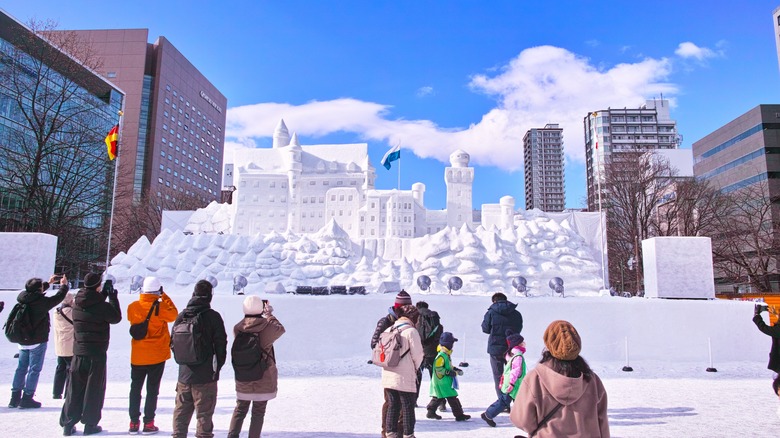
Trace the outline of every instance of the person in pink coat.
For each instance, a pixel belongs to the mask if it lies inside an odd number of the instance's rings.
[[[572,437],[609,438],[610,434],[607,413],[607,394],[601,381],[580,355],[581,339],[576,329],[567,321],[558,320],[551,323],[545,331],[543,338],[546,347],[537,366],[527,374],[521,385],[510,414],[511,422],[536,438]]]

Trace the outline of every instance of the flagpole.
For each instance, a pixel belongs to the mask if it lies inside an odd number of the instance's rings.
[[[401,166],[400,143],[399,145],[399,150],[398,169],[398,189],[400,192],[401,176]]]
[[[125,99],[123,97],[122,105],[122,109],[119,110],[118,115],[118,123],[119,129],[117,135],[117,154],[115,160],[115,164],[111,202],[111,206],[109,222],[107,249],[105,269],[107,271],[110,261],[110,255],[113,226],[113,219],[114,215],[117,180],[120,156],[120,142],[123,129],[122,126],[125,103]]]
[[[602,207],[601,184],[601,172],[600,155],[598,149],[598,141],[596,125],[597,112],[593,112],[594,121],[593,122],[594,138],[596,139],[595,144],[595,148],[597,164],[597,185],[598,205],[601,242],[602,285],[602,289],[606,289],[606,271],[605,260],[604,237],[604,228]]]

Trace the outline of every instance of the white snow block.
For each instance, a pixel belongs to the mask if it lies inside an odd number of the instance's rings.
[[[270,282],[266,284],[264,289],[264,293],[271,294],[284,294],[286,293],[284,285],[280,282]]]
[[[656,237],[642,241],[642,247],[644,262],[645,296],[653,298],[682,298],[715,299],[711,242],[709,237]]]
[[[401,291],[400,283],[396,281],[384,281],[379,283],[377,287],[377,293],[381,294],[386,293],[397,293]]]
[[[46,282],[54,272],[58,237],[53,235],[41,233],[3,232],[0,236],[0,246],[3,250],[0,254],[0,289],[11,289],[22,290],[28,279],[35,277],[41,278]]]

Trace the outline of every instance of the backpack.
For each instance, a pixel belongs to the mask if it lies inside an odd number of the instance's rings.
[[[170,344],[174,354],[174,359],[177,364],[184,365],[199,365],[207,360],[203,340],[201,313],[193,315],[185,313],[179,323],[174,325],[172,329]]]
[[[34,330],[32,323],[29,309],[27,304],[17,303],[12,309],[9,314],[7,321],[4,326],[5,335],[10,342],[19,344],[30,340],[33,334]]]
[[[372,352],[372,363],[383,368],[389,369],[397,367],[404,356],[409,353],[409,348],[401,354],[402,344],[401,328],[410,324],[403,323],[397,326],[393,326],[384,332],[380,334],[379,340],[374,348]]]
[[[235,338],[231,350],[231,359],[234,370],[235,380],[241,382],[245,382],[254,381],[262,379],[264,373],[269,367],[273,358],[273,351],[269,355],[260,345],[258,333],[239,332]]]
[[[434,340],[439,332],[440,327],[438,315],[431,311],[423,313],[420,313],[417,323],[417,328],[420,334],[422,342],[427,344],[430,341]]]

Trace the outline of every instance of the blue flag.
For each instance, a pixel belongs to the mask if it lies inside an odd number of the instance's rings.
[[[381,163],[388,171],[391,167],[391,161],[395,161],[400,159],[400,143],[389,150],[384,156]]]

